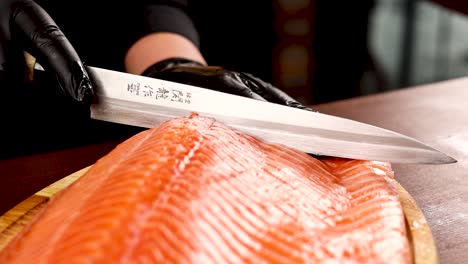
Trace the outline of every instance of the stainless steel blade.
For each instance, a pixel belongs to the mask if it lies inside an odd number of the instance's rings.
[[[283,144],[311,154],[358,159],[385,161],[395,163],[415,163],[440,164],[456,162],[454,159],[412,138],[381,128],[351,120],[328,115],[294,108],[214,91],[208,89],[125,73],[92,67],[87,67],[93,79],[98,101],[91,106],[92,118],[107,121],[150,128],[172,118],[186,116],[194,112],[204,116],[211,117],[233,128],[274,143]]]

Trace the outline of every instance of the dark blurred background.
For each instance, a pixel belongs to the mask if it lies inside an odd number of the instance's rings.
[[[249,1],[240,0],[231,2],[221,1],[197,1],[196,21],[201,37],[201,48],[209,63],[227,66],[250,72],[270,82],[305,103],[313,104],[323,103],[423,84],[461,77],[468,75],[468,17],[425,0],[363,0],[355,1],[299,0]]]
[[[410,87],[468,75],[468,17],[424,0],[364,0],[350,1],[312,0],[240,0],[234,1],[194,0],[195,21],[201,37],[201,50],[210,64],[224,66],[252,73],[276,86],[306,104],[318,104]],[[9,157],[114,139],[125,139],[142,129],[92,120],[88,121],[89,109],[77,106],[65,99],[47,103],[49,98],[57,98],[59,89],[47,85],[48,89],[35,87],[27,97],[23,97],[22,103],[3,104],[6,115],[3,121],[7,129],[1,129],[0,158]],[[466,0],[436,0],[454,3],[468,10]],[[4,98],[19,98],[20,95],[11,95]],[[43,83],[51,83],[56,80],[50,80]]]

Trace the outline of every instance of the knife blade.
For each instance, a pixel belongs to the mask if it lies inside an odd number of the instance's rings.
[[[189,85],[94,67],[86,66],[93,82],[97,101],[91,105],[91,118],[106,121],[148,128],[154,127],[172,118],[186,116],[195,113],[212,118],[230,127],[273,143],[282,144],[310,154],[356,159],[383,161],[397,163],[443,164],[457,162],[453,158],[413,138],[382,128],[352,120],[316,112],[303,110],[277,104],[229,94]]]
[[[357,121],[316,112],[308,111],[272,103],[220,92],[194,86],[90,66],[85,66],[92,80],[96,99],[90,106],[92,119],[147,128],[153,127],[173,118],[187,116],[194,113],[212,118],[230,127],[272,143],[282,144],[310,154],[321,156],[330,156],[354,159],[382,161],[396,163],[443,164],[458,162],[455,159],[415,139],[393,131]],[[34,61],[34,69],[44,71],[43,67]]]

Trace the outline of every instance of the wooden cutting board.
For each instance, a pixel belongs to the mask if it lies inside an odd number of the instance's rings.
[[[0,251],[21,231],[26,224],[30,222],[39,211],[46,205],[50,198],[67,187],[88,171],[89,167],[86,167],[48,186],[22,202],[10,210],[0,217]],[[437,249],[430,229],[422,212],[414,200],[406,190],[398,183],[397,184],[406,220],[408,235],[408,239],[413,250],[414,264],[439,264]]]

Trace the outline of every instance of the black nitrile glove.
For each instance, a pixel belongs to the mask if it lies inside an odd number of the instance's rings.
[[[55,77],[66,96],[68,96],[79,102],[86,100],[91,99],[92,91],[91,83],[88,75],[77,53],[59,28],[45,10],[44,10],[32,0],[0,0],[0,73],[3,79],[6,75],[9,80],[17,81],[24,78],[26,66],[25,68],[23,51],[27,51],[36,58],[39,63],[44,67],[46,71],[52,73]]]
[[[176,58],[172,58],[158,62],[150,67],[141,74],[144,76],[151,77],[200,87],[227,93],[280,104],[301,109],[312,110],[297,101],[279,89],[264,81],[247,73],[229,70],[225,68],[216,66],[205,66],[197,62],[185,59]]]

